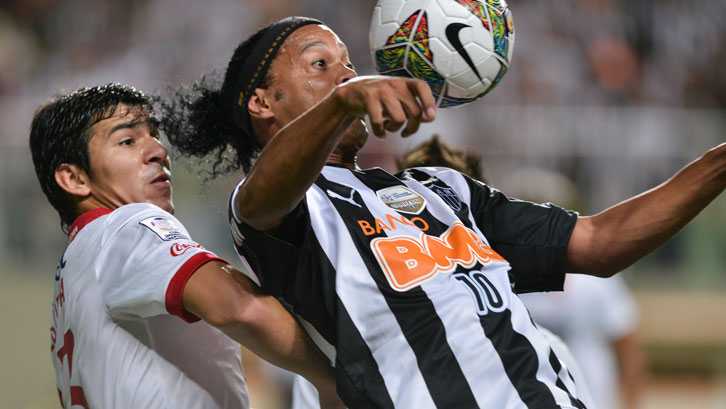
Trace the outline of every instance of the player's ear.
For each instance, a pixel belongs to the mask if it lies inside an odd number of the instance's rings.
[[[78,166],[74,164],[62,163],[56,168],[54,176],[57,184],[65,191],[70,194],[75,196],[86,197],[91,193],[90,180],[87,173]]]
[[[270,119],[274,117],[274,115],[271,109],[270,98],[272,97],[271,92],[273,91],[266,89],[256,88],[248,103],[248,112],[252,118],[263,119]]]

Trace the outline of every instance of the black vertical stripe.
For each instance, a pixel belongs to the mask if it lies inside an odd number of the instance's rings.
[[[368,346],[347,312],[342,301],[338,298],[337,330],[339,334],[336,359],[336,376],[337,390],[339,395],[349,409],[369,409],[374,408],[393,409],[394,405],[380,372],[377,364]]]
[[[505,372],[524,403],[530,408],[558,407],[551,392],[547,386],[536,378],[536,374],[539,367],[539,360],[533,347],[527,338],[513,329],[511,321],[511,310],[507,309],[499,313],[490,313],[480,319],[485,335],[489,338],[502,361]]]
[[[361,257],[398,323],[408,343],[416,357],[419,369],[435,404],[439,408],[478,408],[476,400],[456,358],[447,341],[445,328],[431,301],[423,290],[419,287],[400,293],[390,287],[379,265],[370,251],[370,241],[377,237],[386,237],[383,233],[366,236],[354,221],[359,220],[374,221],[374,217],[360,197],[361,208],[346,204],[343,200],[331,200],[342,217],[355,244],[361,253]],[[377,170],[371,170],[363,174],[359,172],[352,172],[369,188],[377,190],[392,186],[401,185],[400,181],[385,172]],[[321,176],[316,183],[323,191],[340,189],[337,185]]]

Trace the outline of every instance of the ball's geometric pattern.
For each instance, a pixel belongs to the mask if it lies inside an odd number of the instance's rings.
[[[416,21],[421,11],[418,10],[407,18],[401,25],[388,39],[385,44],[387,46],[398,44],[404,44],[398,47],[387,47],[382,49],[376,50],[376,64],[379,72],[387,72],[393,70],[401,69],[404,65],[405,55],[412,32]]]
[[[370,38],[372,54],[377,71],[382,74],[412,77],[424,80],[429,84],[439,107],[455,106],[474,101],[491,91],[501,80],[508,68],[511,57],[514,38],[514,27],[510,12],[503,0],[379,0],[372,19]]]
[[[418,78],[426,81],[436,95],[440,94],[444,84],[444,80],[427,61],[433,61],[433,54],[429,47],[428,40],[428,29],[426,12],[424,12],[414,32],[414,26],[422,10],[418,10],[408,17],[386,42],[386,46],[403,43],[407,45],[380,49],[376,51],[376,63],[378,71],[385,74]],[[405,65],[406,69],[401,70]]]

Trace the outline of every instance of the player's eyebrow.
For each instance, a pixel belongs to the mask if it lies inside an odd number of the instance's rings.
[[[138,126],[148,124],[149,122],[147,118],[143,118],[137,117],[130,121],[122,122],[117,124],[111,128],[107,135],[109,137],[119,130],[124,129],[134,128]]]
[[[325,44],[323,41],[317,40],[312,42],[311,42],[304,45],[301,50],[299,54],[301,55],[310,48],[318,46],[325,46]]]

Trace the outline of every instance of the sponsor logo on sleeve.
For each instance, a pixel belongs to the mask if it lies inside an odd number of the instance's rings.
[[[422,212],[425,207],[425,199],[407,187],[403,186],[393,186],[377,191],[376,193],[379,199],[387,206],[397,211],[412,214],[418,214]]]
[[[161,239],[165,241],[184,239],[189,240],[189,237],[184,232],[183,228],[180,226],[173,220],[166,217],[150,217],[139,222],[139,224],[143,225],[148,228],[153,232]]]
[[[200,249],[204,250],[205,249],[202,245],[198,244],[194,244],[180,243],[176,242],[171,245],[170,249],[170,253],[172,257],[177,257],[182,255],[190,249]]]

